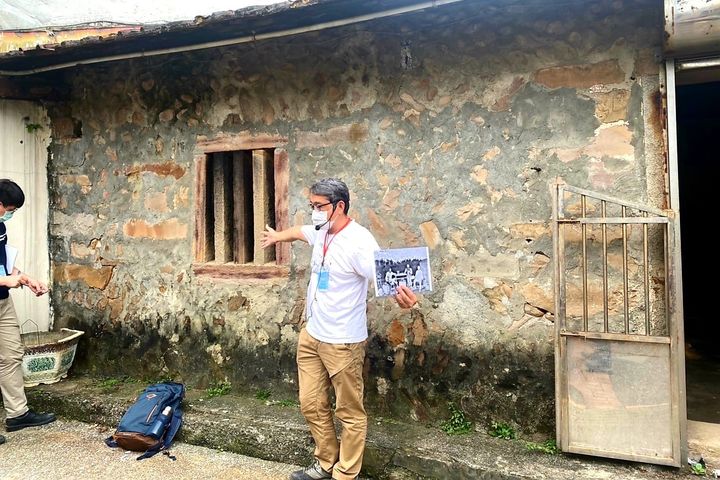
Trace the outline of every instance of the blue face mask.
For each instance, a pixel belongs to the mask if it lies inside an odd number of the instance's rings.
[[[14,214],[14,211],[10,212],[11,211],[6,211],[6,213],[1,217],[0,218],[0,223],[3,223],[11,219]]]

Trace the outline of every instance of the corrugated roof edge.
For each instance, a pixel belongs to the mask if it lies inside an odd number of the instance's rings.
[[[6,54],[0,56],[0,77],[14,77],[32,75],[62,69],[101,63],[208,49],[266,40],[342,26],[439,7],[451,4],[468,2],[470,0],[297,0],[259,7],[250,7],[230,12],[219,12],[206,17],[198,17],[192,21],[177,22],[146,28],[141,31],[130,32],[104,37],[95,37]]]
[[[143,25],[139,31],[125,32],[104,36],[98,36],[86,37],[80,40],[67,41],[57,44],[49,44],[39,45],[29,50],[15,50],[0,55],[0,60],[9,57],[25,56],[36,50],[48,51],[81,46],[88,46],[103,42],[128,39],[135,39],[145,36],[151,36],[174,32],[188,32],[199,27],[206,27],[214,23],[222,23],[232,20],[247,18],[253,18],[271,15],[291,9],[301,8],[321,3],[328,0],[292,0],[281,3],[262,6],[253,6],[235,10],[215,12],[208,16],[197,16],[192,20],[180,21],[158,24]],[[14,32],[5,30],[2,32]]]

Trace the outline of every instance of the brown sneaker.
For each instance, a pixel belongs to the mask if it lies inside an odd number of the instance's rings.
[[[290,476],[290,480],[312,480],[331,479],[332,477],[331,472],[325,471],[320,465],[318,461],[315,461],[312,465],[304,469],[293,472]]]

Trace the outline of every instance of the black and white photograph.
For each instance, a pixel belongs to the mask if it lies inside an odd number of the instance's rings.
[[[429,251],[427,247],[410,247],[408,248],[401,248],[380,250],[375,252],[375,290],[378,297],[394,295],[399,285],[405,285],[417,293],[432,292],[432,279],[429,260]]]

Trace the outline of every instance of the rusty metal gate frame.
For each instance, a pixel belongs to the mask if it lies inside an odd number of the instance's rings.
[[[685,432],[686,428],[684,353],[682,315],[678,314],[676,289],[678,284],[673,277],[678,273],[674,264],[677,220],[673,212],[624,201],[602,194],[568,185],[558,180],[553,187],[553,220],[555,309],[556,432],[558,445],[565,452],[576,453],[680,467],[686,460]],[[669,344],[670,400],[672,455],[662,457],[610,451],[601,445],[589,448],[573,445],[569,420],[569,403],[568,338],[579,338],[620,343],[624,345],[641,344]],[[643,278],[645,309],[645,334],[633,333],[629,329],[628,292],[628,227],[632,224],[643,225]],[[648,261],[648,225],[660,225],[663,231],[665,301],[664,310],[666,330],[662,335],[653,335],[650,329],[650,307]],[[609,225],[622,226],[624,333],[611,333],[608,326],[608,258],[606,230]],[[565,248],[565,227],[580,225],[582,246],[580,263],[582,270],[582,325],[574,330],[568,329],[567,310]],[[588,284],[587,225],[602,228],[603,276],[603,331],[590,331],[588,324]],[[566,193],[580,197],[580,216],[576,217],[565,216],[564,201]],[[586,202],[588,198],[601,204],[600,216],[590,218],[586,214]],[[606,217],[607,204],[619,206],[622,212],[620,217]],[[641,216],[625,216],[628,209],[641,212]]]

